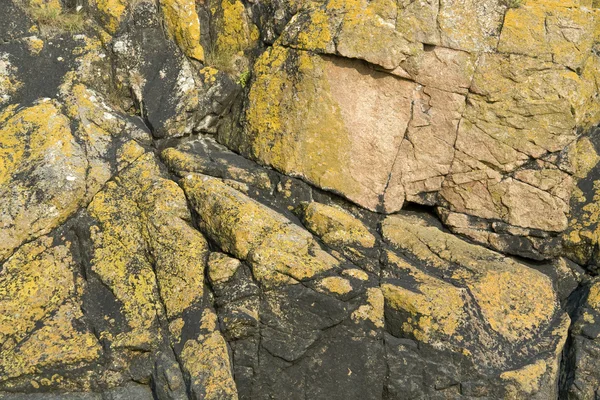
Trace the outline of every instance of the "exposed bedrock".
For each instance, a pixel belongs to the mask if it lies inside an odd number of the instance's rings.
[[[0,0],[0,365],[0,400],[367,399],[546,399],[593,400],[600,396],[600,156],[600,5],[590,0],[393,1],[389,0]]]

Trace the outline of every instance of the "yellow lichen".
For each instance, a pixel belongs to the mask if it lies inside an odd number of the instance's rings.
[[[574,7],[566,7],[562,4],[547,2],[527,2],[523,6],[508,10],[503,24],[499,47],[499,51],[534,56],[555,62],[573,69],[579,69],[588,56],[594,43],[594,37],[597,13],[586,8]]]
[[[3,225],[0,229],[0,259],[8,255],[11,251],[30,237],[35,237],[48,232],[68,218],[78,207],[85,193],[85,161],[83,152],[71,134],[69,119],[62,115],[55,104],[49,100],[21,110],[14,114],[9,110],[1,117],[6,119],[0,128],[0,194],[5,210],[9,210],[5,215]],[[52,176],[53,183],[40,178],[33,185],[19,174],[31,174],[33,170],[39,171],[43,164],[44,175]]]
[[[169,331],[171,335],[172,340],[175,340],[177,343],[180,340],[182,331],[185,325],[185,321],[181,318],[178,318],[170,322],[169,327]]]
[[[323,239],[326,244],[335,246],[358,245],[367,248],[371,248],[375,246],[376,239],[362,222],[347,212],[339,208],[333,207],[318,203],[312,202],[306,207],[304,215],[304,221],[308,229]]]
[[[569,227],[563,235],[566,249],[569,251],[569,256],[583,264],[587,263],[592,255],[590,250],[595,244],[599,243],[600,237],[600,182],[594,181],[591,193],[593,195],[591,201],[588,202],[586,196],[579,190],[574,191],[573,196],[574,200],[584,204],[578,215],[571,216],[569,223]]]
[[[215,68],[208,66],[206,67],[205,67],[200,70],[200,74],[204,77],[205,82],[211,83],[215,83],[217,78],[217,75],[219,71]]]
[[[200,337],[198,340],[188,340],[185,344],[181,356],[183,366],[190,375],[192,389],[196,394],[196,396],[207,400],[228,399],[238,399],[237,392],[233,377],[227,349],[227,345],[220,332],[216,331]]]
[[[119,28],[127,8],[127,0],[95,0],[95,4],[100,13],[104,27],[110,34],[114,34]]]
[[[383,225],[383,234],[394,246],[443,271],[452,271],[452,278],[463,282],[469,288],[481,311],[485,320],[492,329],[511,341],[515,342],[535,337],[539,329],[549,324],[557,309],[557,299],[552,283],[547,276],[539,272],[491,250],[471,244],[432,226],[427,226],[420,218],[407,216],[393,216],[386,219]]]
[[[343,271],[342,274],[345,275],[349,276],[362,281],[366,281],[369,279],[369,275],[365,272],[361,270],[357,269],[349,269]]]
[[[94,227],[91,232],[94,243],[94,256],[91,267],[111,289],[123,304],[124,312],[132,329],[142,330],[149,329],[155,320],[159,293],[164,303],[168,318],[174,318],[203,296],[203,274],[207,245],[202,235],[187,224],[190,217],[183,194],[175,182],[162,178],[159,168],[151,153],[136,160],[126,172],[107,184],[105,190],[97,194],[88,208],[89,213],[98,223],[100,227]],[[153,255],[152,261],[147,258],[148,253]]]
[[[200,61],[204,61],[204,50],[200,42],[200,25],[194,2],[193,0],[160,0],[161,9],[166,28],[169,33],[175,40],[183,52],[189,57]]]
[[[465,309],[465,299],[466,291],[453,285],[425,274],[396,256],[391,251],[388,255],[389,260],[399,268],[406,270],[418,282],[416,291],[386,283],[381,286],[386,301],[392,308],[409,312],[413,316],[402,326],[406,333],[413,334],[417,340],[429,343],[435,342],[452,337],[456,340],[461,340],[461,336],[457,334],[457,330],[465,323],[467,316]]]
[[[209,61],[216,67],[226,71],[235,71],[240,72],[248,66],[248,62],[243,59],[245,50],[252,48],[257,42],[259,38],[259,33],[258,29],[251,21],[246,14],[245,8],[243,4],[240,0],[221,0],[221,13],[215,15],[216,42],[215,47],[211,52]]]
[[[238,258],[249,262],[256,278],[266,284],[288,284],[300,280],[311,278],[318,274],[332,269],[339,264],[337,260],[327,253],[320,249],[310,234],[279,214],[245,195],[217,179],[206,176],[190,174],[183,180],[183,186],[193,206],[200,216],[202,222],[201,225],[218,244],[224,250]]]
[[[73,273],[74,263],[67,248],[63,246],[51,247],[53,240],[49,237],[44,237],[25,245],[16,253],[4,263],[0,280],[0,342],[5,343],[9,338],[16,342],[20,341],[34,328],[36,324],[58,308],[74,291]]]
[[[595,283],[591,286],[587,299],[587,304],[595,310],[599,311],[600,313],[600,283]]]
[[[60,307],[54,316],[39,329],[32,333],[29,338],[12,351],[3,351],[0,355],[0,379],[2,380],[28,374],[38,373],[51,368],[55,368],[61,365],[76,365],[80,363],[91,363],[100,357],[102,348],[93,334],[88,331],[82,333],[73,327],[73,321],[83,317],[80,307],[72,303],[67,303]]]
[[[310,14],[310,21],[306,29],[299,32],[297,41],[300,48],[314,51],[325,50],[331,43],[333,38],[331,32],[330,23],[331,25],[330,18],[324,9],[318,9]]]
[[[117,150],[117,161],[119,164],[119,168],[120,170],[129,165],[139,158],[145,153],[145,149],[141,146],[134,140],[130,140]]]
[[[320,280],[317,284],[320,287],[324,289],[328,292],[340,295],[344,295],[350,293],[352,290],[352,286],[350,282],[346,279],[335,276],[327,277]]]
[[[211,332],[217,330],[217,329],[218,318],[215,312],[210,309],[207,308],[203,313],[201,320],[201,324],[200,327],[202,330],[211,331]]]
[[[241,264],[239,260],[229,257],[222,253],[216,253],[214,252],[209,255],[208,268],[209,278],[213,284],[226,282],[232,278],[237,271]]]
[[[360,306],[352,313],[351,317],[353,321],[360,321],[367,320],[373,323],[378,328],[384,328],[384,296],[382,290],[378,288],[369,288],[367,291],[367,296],[366,303]]]
[[[547,363],[543,360],[538,360],[537,362],[525,366],[517,370],[504,372],[499,376],[505,380],[511,380],[517,383],[523,392],[527,394],[533,394],[539,391],[542,378],[547,371]]]
[[[29,50],[32,54],[36,55],[40,53],[43,50],[44,46],[44,41],[35,36],[31,36],[24,39],[26,42]]]

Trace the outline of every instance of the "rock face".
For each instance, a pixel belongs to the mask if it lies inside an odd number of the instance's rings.
[[[590,0],[487,0],[481,1],[299,0],[0,0],[0,341],[0,400],[350,399],[551,399],[592,400],[600,396],[600,280],[600,251],[600,5]]]

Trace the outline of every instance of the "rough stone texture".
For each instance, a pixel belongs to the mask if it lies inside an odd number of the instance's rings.
[[[241,137],[219,137],[223,143],[287,174],[300,177],[321,188],[331,190],[372,211],[397,212],[406,201],[438,206],[444,210],[519,227],[554,233],[566,229],[571,175],[560,169],[550,155],[561,152],[577,139],[577,127],[588,127],[599,119],[594,83],[599,64],[592,41],[597,33],[597,11],[586,4],[530,1],[508,10],[503,2],[414,2],[407,4],[385,1],[355,1],[313,2],[291,20],[275,45],[261,56],[254,68],[255,80],[250,90],[245,129],[240,130]],[[359,62],[346,59],[363,59],[376,69],[386,69],[386,74],[376,72]],[[305,111],[290,115],[290,110]]]
[[[600,281],[600,228],[600,100],[600,4],[590,0],[487,0],[481,1],[301,0],[0,0],[0,331],[0,400],[387,399],[596,399],[600,393]]]

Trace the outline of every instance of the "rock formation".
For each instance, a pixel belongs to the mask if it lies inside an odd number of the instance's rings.
[[[148,400],[303,399],[328,400],[481,399],[592,400],[600,397],[600,137],[600,2],[589,0],[0,0],[0,400]]]

